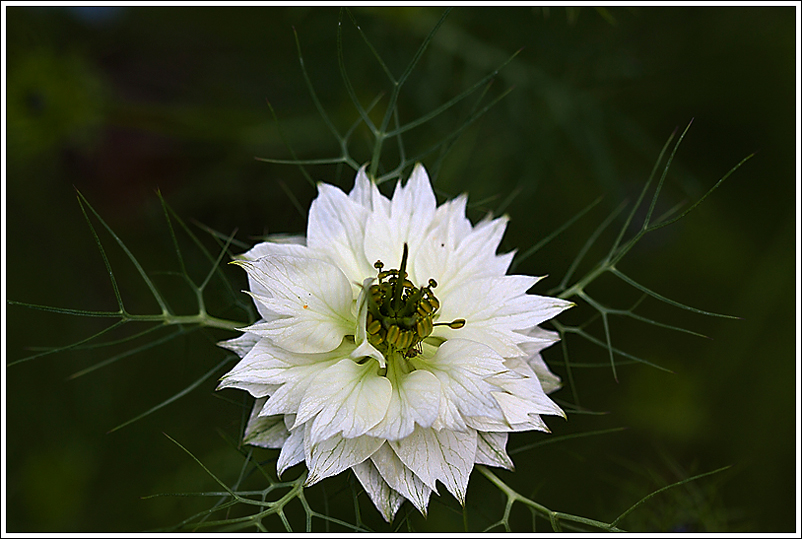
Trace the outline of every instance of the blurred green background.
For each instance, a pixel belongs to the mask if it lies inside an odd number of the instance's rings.
[[[572,371],[582,406],[606,414],[547,419],[555,436],[618,427],[626,431],[552,444],[516,453],[516,473],[498,472],[512,487],[555,510],[609,521],[650,491],[692,475],[730,465],[725,472],[660,495],[621,522],[623,528],[644,531],[794,531],[796,501],[795,298],[795,25],[793,7],[550,8],[464,8],[453,10],[401,93],[400,121],[412,121],[467,89],[521,48],[522,52],[502,70],[479,107],[512,86],[514,90],[466,130],[443,160],[436,152],[422,159],[436,177],[440,200],[467,190],[474,222],[488,211],[508,213],[512,218],[501,250],[526,250],[601,195],[604,200],[570,230],[516,268],[521,273],[551,276],[533,290],[541,294],[558,283],[591,232],[622,200],[634,201],[669,134],[695,119],[668,176],[656,213],[695,200],[746,155],[758,153],[685,220],[646,237],[618,267],[658,293],[694,307],[743,317],[737,321],[700,316],[647,299],[636,312],[708,335],[708,340],[616,317],[610,325],[615,346],[675,371],[673,375],[642,365],[620,366],[616,383],[605,350],[575,337],[567,340],[571,361],[602,365]],[[155,190],[184,218],[251,242],[266,233],[304,232],[305,218],[292,201],[307,209],[316,192],[296,167],[257,162],[253,157],[292,158],[266,105],[269,100],[294,151],[303,158],[337,157],[340,151],[307,92],[295,49],[293,26],[298,33],[310,79],[341,134],[359,118],[340,76],[336,55],[338,9],[321,7],[199,8],[8,8],[7,13],[7,287],[9,300],[84,309],[115,310],[110,281],[74,194],[78,188],[185,312],[193,312],[178,279],[157,273],[179,269]],[[188,334],[75,380],[68,375],[126,350],[125,346],[59,353],[7,368],[7,528],[9,532],[130,532],[168,526],[213,503],[207,498],[140,498],[149,494],[217,489],[212,480],[162,432],[178,440],[225,481],[234,482],[243,460],[224,438],[237,439],[246,400],[236,391],[214,392],[216,374],[179,402],[112,434],[105,432],[179,392],[226,356],[213,342],[232,335],[211,331]],[[438,8],[356,8],[351,12],[395,76],[399,76],[443,11]],[[108,320],[57,315],[8,306],[7,361],[78,341],[109,324]],[[346,15],[342,47],[348,73],[363,106],[385,91],[376,109],[383,113],[390,85]],[[405,136],[408,155],[415,156],[463,124],[483,90]],[[108,235],[101,234],[131,312],[156,312],[156,305]],[[481,529],[502,517],[502,496],[477,472],[468,491],[471,527]],[[345,473],[307,492],[315,509],[353,520],[349,479]],[[463,521],[456,502],[442,489],[426,520],[414,513],[409,520],[416,530],[459,531]],[[614,308],[628,308],[640,295],[608,275],[590,287],[590,294]],[[350,188],[353,172],[334,166],[309,167],[311,177]],[[352,137],[350,152],[359,163],[370,159],[370,141],[359,128]],[[213,289],[209,299],[212,313],[243,318]],[[564,323],[582,323],[594,314],[585,304],[561,317]],[[511,522],[514,530],[529,530],[530,513],[516,505]],[[544,354],[556,373],[566,377],[559,345]],[[509,449],[544,440],[545,434],[511,435]],[[201,278],[209,265],[191,247],[186,258]],[[365,523],[386,529],[363,496]],[[242,271],[226,267],[236,290],[246,287]],[[384,171],[396,165],[391,146],[381,162]],[[579,275],[602,255],[602,248],[590,253]],[[216,243],[200,228],[190,225],[213,249]],[[599,242],[609,246],[621,220]],[[554,396],[571,403],[571,390],[566,387]],[[586,330],[603,339],[598,319]],[[272,467],[273,452],[257,454]]]

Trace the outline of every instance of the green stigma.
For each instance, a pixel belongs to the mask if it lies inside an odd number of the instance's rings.
[[[374,265],[378,272],[378,282],[370,287],[368,297],[367,331],[369,342],[386,355],[395,351],[408,359],[422,353],[421,342],[432,333],[434,326],[445,325],[457,330],[466,324],[465,319],[458,319],[448,323],[433,323],[434,318],[441,304],[432,291],[438,285],[433,279],[429,279],[428,286],[416,287],[407,277],[408,246],[405,242],[400,268],[383,271],[384,264],[378,260]]]

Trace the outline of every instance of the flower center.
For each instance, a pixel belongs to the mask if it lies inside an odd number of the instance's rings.
[[[408,258],[408,247],[405,242],[400,269],[383,270],[384,264],[379,260],[374,265],[378,272],[378,282],[370,287],[368,297],[367,331],[369,342],[386,356],[395,351],[408,358],[414,357],[422,352],[421,342],[432,333],[434,325],[446,325],[453,329],[462,328],[466,322],[463,318],[447,323],[433,323],[434,317],[441,304],[432,291],[438,284],[430,278],[426,287],[416,287],[407,277],[406,267]]]

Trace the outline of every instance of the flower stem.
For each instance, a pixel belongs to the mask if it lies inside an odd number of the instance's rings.
[[[516,501],[528,506],[541,514],[551,522],[554,531],[560,531],[560,521],[570,521],[578,523],[608,531],[625,531],[608,523],[551,510],[544,506],[518,493],[510,487],[484,466],[477,464],[476,469],[481,473],[505,494],[508,499],[508,505],[512,505]]]
[[[194,315],[174,315],[167,313],[156,315],[138,315],[123,313],[122,318],[127,321],[150,322],[161,322],[167,325],[189,325],[198,324],[202,326],[230,330],[236,330],[248,324],[247,323],[238,321],[218,318],[202,312]]]

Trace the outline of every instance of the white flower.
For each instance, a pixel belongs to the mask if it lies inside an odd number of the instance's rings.
[[[262,319],[244,330],[243,336],[220,344],[243,358],[219,385],[247,390],[257,399],[245,435],[245,443],[281,450],[277,465],[279,473],[303,460],[309,470],[308,485],[351,468],[384,518],[390,521],[405,498],[424,514],[438,481],[463,504],[470,474],[475,463],[513,469],[505,448],[509,431],[548,430],[540,415],[565,415],[545,394],[559,388],[559,379],[549,371],[538,352],[557,341],[557,335],[536,327],[573,304],[566,301],[526,293],[540,278],[505,274],[514,254],[496,255],[508,218],[486,219],[473,226],[465,215],[466,195],[438,206],[425,169],[418,163],[405,186],[397,183],[392,199],[385,198],[361,168],[349,195],[323,182],[310,208],[307,235],[292,242],[259,244],[235,261],[248,272],[250,292]]]

